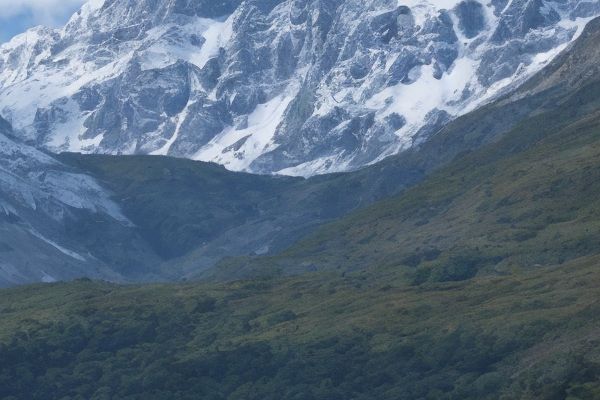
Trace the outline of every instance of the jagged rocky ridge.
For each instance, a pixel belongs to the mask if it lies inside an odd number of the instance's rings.
[[[0,286],[43,281],[67,280],[83,276],[120,281],[152,278],[152,265],[144,265],[153,261],[152,252],[138,237],[133,225],[121,212],[119,206],[110,199],[111,194],[104,189],[91,177],[59,162],[53,158],[31,147],[19,143],[10,138],[12,131],[10,125],[0,117]],[[143,266],[146,278],[135,275]]]
[[[116,154],[163,154],[221,163],[231,170],[302,175],[354,169],[420,144],[447,121],[474,108],[535,73],[580,33],[585,22],[600,12],[599,1],[495,0],[485,4],[472,0],[419,1],[375,0],[236,0],[187,2],[180,0],[92,0],[60,30],[35,28],[0,47],[0,110],[15,126],[17,134],[32,144],[55,151],[75,151]]]

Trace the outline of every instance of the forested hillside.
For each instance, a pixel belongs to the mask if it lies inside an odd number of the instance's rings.
[[[497,277],[478,278],[463,282],[411,286],[393,269],[347,274],[319,274],[287,279],[256,280],[217,285],[197,284],[126,287],[86,281],[9,289],[0,298],[0,399],[237,399],[242,400],[335,399],[462,399],[597,399],[600,393],[599,315],[600,278],[598,257],[586,257],[555,267]]]

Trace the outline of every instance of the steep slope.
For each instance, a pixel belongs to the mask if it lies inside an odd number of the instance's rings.
[[[572,49],[516,93],[456,122],[427,145],[432,150],[436,144],[450,143],[453,137],[463,137],[466,143],[488,144],[478,150],[462,153],[449,164],[431,175],[420,184],[395,198],[385,200],[322,228],[315,234],[276,257],[228,261],[216,273],[218,277],[229,278],[264,272],[291,273],[322,269],[359,269],[381,266],[395,266],[413,274],[416,284],[426,280],[453,280],[470,278],[481,270],[507,272],[514,269],[557,264],[573,258],[596,253],[600,242],[598,231],[600,210],[596,201],[600,188],[598,148],[600,144],[600,80],[596,74],[599,56],[600,20],[595,20]],[[506,114],[505,118],[521,119],[508,134],[485,134],[493,130],[483,118],[482,127],[467,124],[469,120],[488,110],[493,117],[500,110],[516,109],[521,106],[521,114]],[[558,73],[569,70],[568,79],[555,79]],[[466,131],[462,136],[456,136],[461,123]],[[440,159],[456,150],[445,150]]]
[[[600,395],[600,356],[598,340],[600,281],[598,257],[577,260],[560,268],[464,282],[408,287],[398,273],[348,274],[344,277],[318,274],[284,280],[261,280],[214,286],[200,284],[135,286],[126,287],[81,281],[68,284],[41,285],[0,291],[0,397],[50,400],[68,398],[170,399],[261,400],[315,399],[400,400],[429,399],[495,400],[500,399],[547,400],[563,399],[594,400]]]
[[[600,132],[600,116],[596,115],[557,132],[561,137],[545,138],[532,148],[527,143],[503,142],[504,148],[522,145],[528,149],[517,156],[504,157],[490,164],[489,160],[496,156],[501,146],[494,146],[492,150],[469,156],[443,173],[436,174],[421,185],[398,198],[381,203],[325,228],[315,235],[282,255],[284,269],[363,268],[381,265],[392,265],[416,268],[418,279],[452,280],[469,278],[486,266],[502,273],[517,268],[556,264],[572,258],[597,253],[600,238],[597,234],[600,221],[596,199],[600,191],[598,173],[598,139]]]
[[[153,262],[152,253],[136,236],[131,222],[122,214],[118,205],[109,199],[111,194],[104,189],[91,177],[64,165],[49,156],[30,147],[18,143],[7,136],[13,134],[10,125],[0,118],[0,286],[43,281],[67,280],[83,276],[121,281],[131,278],[144,279],[137,274],[144,264]],[[147,280],[152,278],[152,268],[146,268]],[[128,245],[119,244],[120,240]]]
[[[136,226],[140,234],[165,261],[165,272],[182,276],[196,275],[226,257],[274,253],[282,250],[323,224],[388,195],[391,189],[395,192],[417,182],[421,175],[408,170],[400,173],[385,174],[369,181],[374,176],[334,175],[308,179],[272,176],[264,176],[232,172],[218,165],[175,158],[150,156],[108,156],[65,153],[59,156],[62,161],[91,175],[114,193],[113,199],[122,206],[123,212]]]
[[[585,22],[600,13],[598,1],[499,0],[483,4],[474,0],[439,2],[418,1],[401,4],[396,0],[343,1],[319,0],[230,0],[215,2],[90,0],[61,30],[35,28],[0,47],[0,111],[9,117],[18,134],[35,144],[56,151],[78,151],[117,154],[165,154],[221,163],[231,170],[302,175],[355,169],[421,143],[452,118],[473,109],[498,93],[530,77],[580,34]]]

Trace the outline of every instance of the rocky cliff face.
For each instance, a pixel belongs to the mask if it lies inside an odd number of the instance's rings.
[[[0,286],[21,283],[70,279],[83,276],[122,281],[136,275],[136,268],[147,267],[144,263],[152,260],[151,251],[137,238],[133,225],[121,212],[118,205],[109,198],[110,194],[91,177],[66,166],[40,151],[19,143],[10,138],[12,131],[9,124],[0,118]],[[146,269],[147,279],[152,279],[152,269]],[[120,248],[119,241],[128,242],[126,247]]]
[[[151,0],[92,0],[60,30],[36,28],[0,47],[0,111],[15,125],[16,133],[35,145],[59,152],[64,150],[116,154],[162,154],[217,162],[233,170],[304,175],[355,169],[423,142],[445,122],[474,108],[537,72],[580,33],[585,22],[600,12],[600,1],[496,0],[486,3],[471,0],[418,1],[378,0],[227,0],[217,1]]]

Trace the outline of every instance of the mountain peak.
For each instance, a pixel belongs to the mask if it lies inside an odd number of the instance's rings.
[[[8,44],[0,47],[0,108],[23,138],[49,150],[117,154],[162,154],[220,163],[233,170],[304,175],[355,169],[417,145],[450,120],[485,103],[535,74],[580,34],[586,22],[600,13],[600,2],[527,0],[480,2],[474,0],[434,2],[414,0],[401,4],[396,0],[344,1],[296,0],[226,0],[222,1],[152,0],[135,1],[93,0],[76,13],[62,30],[32,31],[25,35],[27,46]]]

